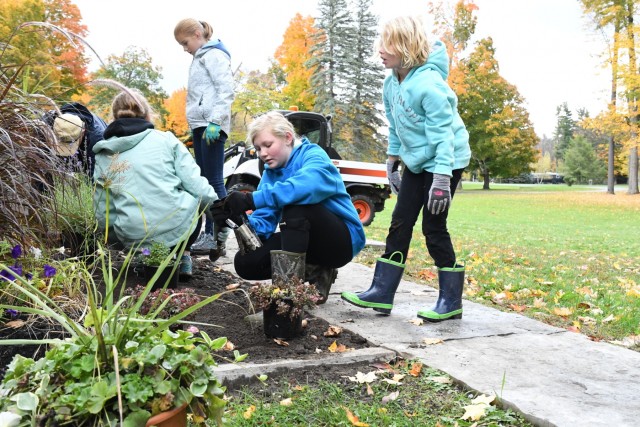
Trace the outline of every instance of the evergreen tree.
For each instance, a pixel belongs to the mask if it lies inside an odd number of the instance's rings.
[[[568,147],[571,140],[572,140],[576,126],[576,122],[572,117],[572,113],[569,108],[567,103],[565,102],[556,108],[556,113],[557,121],[556,128],[554,132],[554,137],[556,156],[558,160],[564,160],[564,154]]]
[[[586,183],[591,180],[596,183],[604,181],[607,175],[606,166],[603,160],[598,158],[591,143],[583,137],[577,137],[571,140],[565,152],[565,160],[564,164],[565,174],[565,179],[569,182]]]
[[[378,18],[370,12],[372,0],[356,0],[354,22],[354,36],[350,48],[353,53],[349,55],[349,60],[345,63],[346,75],[346,86],[345,95],[346,103],[344,117],[337,121],[342,131],[339,136],[336,146],[339,153],[343,153],[344,157],[355,160],[381,160],[385,155],[384,140],[377,130],[384,125],[376,105],[380,103],[384,74],[382,69],[379,65],[372,62],[374,43],[377,36],[376,30]]]
[[[311,52],[312,57],[307,64],[312,70],[311,84],[313,92],[316,96],[315,110],[336,119],[333,123],[334,135],[339,135],[342,123],[339,117],[345,111],[345,91],[347,87],[347,69],[344,65],[350,61],[350,57],[353,53],[352,44],[354,30],[353,23],[346,0],[320,0],[318,6],[320,17],[316,19],[316,28],[319,30],[313,39],[314,45]]]

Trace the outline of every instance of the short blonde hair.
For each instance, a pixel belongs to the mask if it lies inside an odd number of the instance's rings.
[[[252,144],[257,134],[265,130],[269,130],[274,136],[285,138],[287,133],[291,133],[294,139],[296,139],[296,133],[293,124],[283,116],[280,112],[275,111],[271,111],[257,117],[249,124],[246,141],[247,143]]]
[[[380,37],[379,46],[387,52],[401,57],[401,68],[412,68],[424,64],[429,56],[429,46],[426,32],[423,25],[422,21],[419,17],[407,16],[395,18],[387,22],[384,26]]]
[[[197,31],[201,31],[203,38],[207,41],[211,39],[213,31],[211,26],[207,22],[203,21],[199,21],[195,19],[190,18],[186,18],[178,22],[174,30],[174,36],[177,41],[179,37],[184,35],[189,36],[193,36]]]
[[[138,91],[130,89],[129,91],[120,92],[113,100],[111,108],[112,110],[112,115],[114,119],[127,118],[140,118],[149,121],[154,121],[156,114],[145,97]]]

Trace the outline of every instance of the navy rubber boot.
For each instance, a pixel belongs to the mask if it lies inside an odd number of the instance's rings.
[[[368,290],[360,293],[344,292],[341,294],[341,298],[346,301],[357,306],[367,308],[371,308],[378,312],[389,315],[393,307],[393,300],[404,271],[405,265],[403,262],[403,255],[399,252],[394,252],[389,259],[383,258],[378,258],[375,269],[372,284]],[[391,259],[398,253],[400,256],[400,262],[396,262]]]
[[[438,270],[439,284],[439,295],[435,306],[430,309],[420,310],[417,314],[418,317],[431,322],[439,322],[445,320],[462,318],[462,296],[465,271],[464,266],[457,265],[453,268],[443,268]]]

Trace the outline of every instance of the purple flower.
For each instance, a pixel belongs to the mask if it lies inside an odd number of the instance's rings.
[[[150,249],[146,248],[143,248],[141,252],[143,256],[149,256],[151,253]]]
[[[32,280],[33,276],[34,275],[30,273],[26,273],[25,276],[26,279],[28,280]]]
[[[56,273],[56,269],[53,267],[47,264],[45,264],[44,267],[44,276],[47,278],[53,277]]]
[[[16,275],[21,276],[22,274],[22,266],[16,264],[16,265],[8,267],[10,271],[4,270],[3,269],[0,273],[0,277],[4,279],[5,280],[12,281],[16,279],[16,278],[11,272],[15,273]]]
[[[6,309],[5,312],[6,316],[7,315],[12,319],[13,319],[17,318],[20,314],[20,312],[16,310],[12,309]]]
[[[20,245],[17,245],[12,248],[11,253],[12,258],[15,259],[19,258],[22,254],[22,249]]]

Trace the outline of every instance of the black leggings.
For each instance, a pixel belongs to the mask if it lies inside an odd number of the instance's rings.
[[[343,220],[322,205],[292,205],[284,208],[279,232],[275,233],[266,240],[262,239],[263,246],[242,256],[239,251],[234,258],[234,265],[237,275],[246,280],[263,280],[271,278],[271,264],[270,251],[275,250],[282,250],[301,253],[306,253],[306,263],[334,268],[338,268],[347,264],[353,258],[352,243],[350,232]]]
[[[382,257],[388,259],[395,251],[400,251],[404,256],[405,262],[409,250],[413,229],[421,210],[423,214],[422,223],[422,232],[425,237],[427,249],[435,264],[438,268],[455,267],[456,257],[447,227],[448,210],[438,215],[432,215],[427,208],[428,196],[433,180],[433,173],[425,172],[414,174],[407,168],[403,173],[400,190],[395,208],[392,214],[391,224],[387,235],[385,252]],[[450,185],[450,190],[452,198],[464,169],[453,170]]]

